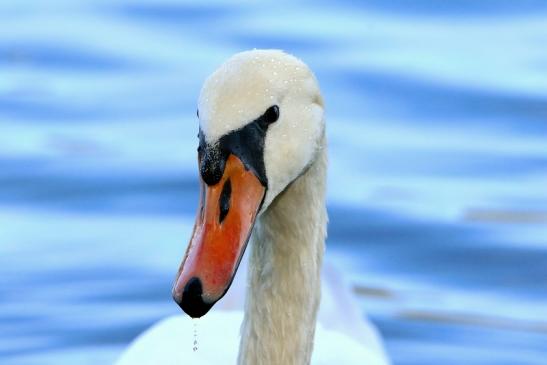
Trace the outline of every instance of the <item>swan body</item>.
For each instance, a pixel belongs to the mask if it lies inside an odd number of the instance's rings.
[[[197,323],[198,340],[197,351],[192,351],[194,327],[191,319],[185,316],[179,315],[167,318],[161,321],[133,343],[132,347],[116,365],[158,365],[176,365],[235,364],[237,360],[237,349],[239,342],[239,328],[243,318],[243,311],[212,311]],[[326,329],[319,323],[316,330],[316,337],[312,359],[312,365],[369,365],[386,364],[383,354],[365,346],[356,340],[340,332]],[[223,323],[221,332],[218,328],[218,323]]]
[[[360,319],[342,285],[336,290],[336,285],[326,286],[321,280],[327,219],[325,203],[327,156],[323,102],[316,79],[307,66],[294,57],[277,50],[257,50],[235,54],[207,79],[202,89],[198,104],[200,135],[199,161],[202,189],[202,197],[192,238],[174,283],[173,296],[182,309],[192,317],[199,317],[199,351],[193,353],[189,344],[193,343],[193,327],[189,318],[176,316],[161,322],[135,341],[117,364],[188,364],[190,359],[197,364],[224,364],[255,365],[358,364],[383,365],[388,363],[381,346],[373,330],[355,325]],[[247,292],[243,312],[208,311],[228,290],[249,240],[251,250],[247,267]],[[326,294],[321,308],[336,318],[346,318],[347,324],[342,321],[323,321],[316,327],[322,289]]]
[[[238,276],[227,294],[214,310],[198,320],[193,320],[185,315],[176,315],[163,319],[138,336],[125,351],[115,365],[179,365],[236,364],[243,312],[246,276],[244,270]],[[312,365],[331,365],[335,364],[354,365],[388,365],[389,361],[385,353],[379,336],[374,326],[363,317],[360,310],[355,303],[350,288],[334,265],[327,262],[322,272],[322,297],[315,337],[314,349],[311,361]],[[197,350],[193,352],[194,330],[197,334]]]

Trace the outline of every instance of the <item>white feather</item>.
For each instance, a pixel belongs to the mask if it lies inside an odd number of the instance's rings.
[[[208,142],[213,143],[223,135],[241,127],[263,114],[272,105],[279,105],[280,119],[268,128],[265,144],[264,159],[268,181],[267,194],[250,242],[251,250],[248,266],[247,294],[243,311],[230,312],[218,310],[219,305],[242,308],[242,289],[231,288],[228,296],[199,322],[199,351],[193,352],[193,325],[187,316],[177,316],[164,320],[138,338],[123,355],[117,365],[160,364],[230,364],[251,365],[297,365],[316,364],[355,364],[384,365],[388,363],[379,339],[373,327],[363,322],[347,288],[332,269],[321,279],[327,219],[325,203],[327,158],[323,104],[317,81],[307,66],[299,60],[280,51],[267,50],[243,52],[232,57],[206,80],[199,99],[200,126]],[[324,292],[322,308],[319,312],[320,292]],[[241,323],[241,336],[237,333]]]

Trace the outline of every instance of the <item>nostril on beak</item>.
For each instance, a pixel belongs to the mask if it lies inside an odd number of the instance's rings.
[[[214,303],[210,304],[205,302],[202,297],[203,292],[201,280],[196,277],[192,277],[185,286],[181,297],[175,296],[174,295],[174,299],[184,312],[188,314],[191,318],[197,318],[201,317],[207,313]]]
[[[219,205],[220,209],[219,219],[219,223],[222,223],[228,213],[228,212],[230,208],[231,188],[231,183],[229,179],[224,183],[224,185],[222,191],[219,198]]]

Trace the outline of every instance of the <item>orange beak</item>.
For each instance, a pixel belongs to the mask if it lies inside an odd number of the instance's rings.
[[[227,291],[232,281],[249,239],[258,212],[261,206],[266,190],[259,180],[251,170],[247,170],[239,158],[232,154],[227,159],[222,177],[218,183],[208,186],[201,178],[201,198],[192,236],[185,255],[178,272],[173,289],[173,298],[188,315],[194,318],[203,316]]]

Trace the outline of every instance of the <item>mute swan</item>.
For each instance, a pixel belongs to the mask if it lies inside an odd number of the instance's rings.
[[[199,351],[192,352],[194,326],[186,315],[167,318],[143,334],[129,347],[118,361],[117,365],[158,364],[233,364],[258,365],[352,364],[385,365],[388,361],[372,329],[364,329],[367,346],[355,336],[348,334],[360,319],[340,287],[341,294],[335,293],[326,305],[341,317],[350,316],[351,320],[345,327],[339,323],[331,323],[331,329],[316,324],[321,294],[321,275],[327,219],[325,200],[327,158],[323,102],[316,79],[307,66],[294,57],[278,50],[254,50],[237,54],[228,60],[205,81],[198,103],[199,133],[198,161],[201,178],[201,199],[191,240],[176,277],[173,289],[173,298],[190,317],[204,317],[199,320]],[[250,237],[251,243],[245,311],[208,311],[228,291]],[[241,336],[237,355],[238,327],[241,322]]]

